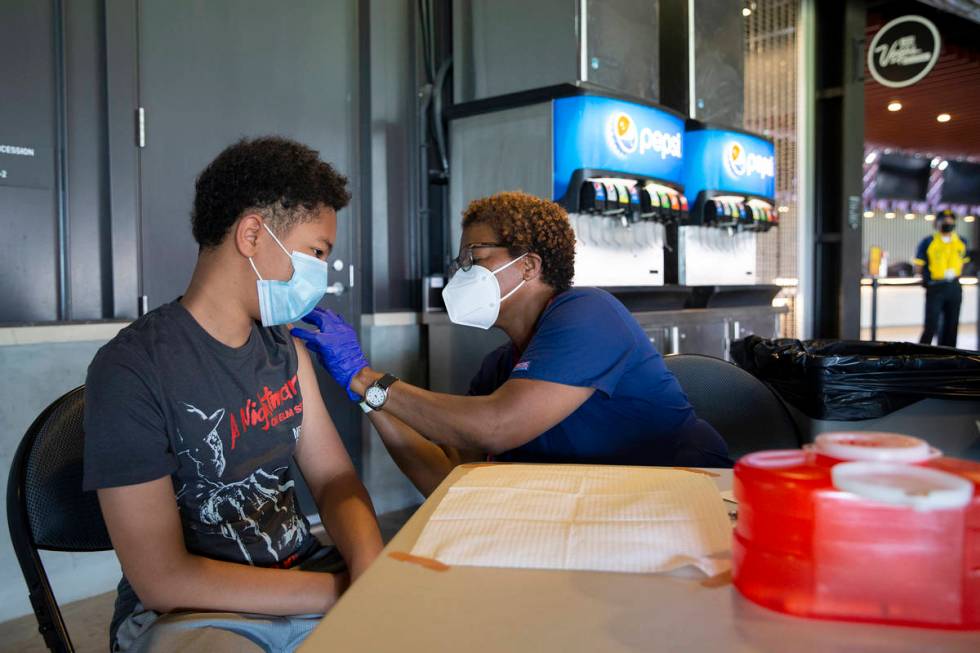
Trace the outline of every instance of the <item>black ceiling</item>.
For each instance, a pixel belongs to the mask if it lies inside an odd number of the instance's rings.
[[[927,17],[936,24],[942,38],[942,49],[935,67],[920,81],[909,87],[894,89],[879,84],[869,73],[865,59],[865,142],[871,144],[955,157],[980,156],[980,24],[915,2],[890,2],[869,6],[867,15],[866,48],[880,27],[893,18],[907,14],[917,14]],[[887,111],[887,105],[897,99],[904,107],[896,112]],[[946,112],[953,118],[947,123],[938,123],[935,116]]]

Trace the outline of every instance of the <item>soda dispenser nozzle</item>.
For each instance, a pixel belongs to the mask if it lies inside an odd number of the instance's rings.
[[[630,222],[635,223],[643,219],[642,211],[641,190],[638,184],[634,184],[629,190],[629,218]]]
[[[641,217],[645,220],[655,220],[660,207],[660,203],[659,196],[647,186],[640,189],[641,211]]]
[[[605,186],[607,199],[606,206],[606,210],[602,213],[609,216],[618,215],[624,212],[619,195],[620,191],[616,184],[612,181],[604,181],[603,184]]]
[[[598,181],[594,180],[586,180],[582,185],[580,190],[579,205],[579,212],[583,213],[600,214],[604,212],[606,207],[606,190],[604,185]]]

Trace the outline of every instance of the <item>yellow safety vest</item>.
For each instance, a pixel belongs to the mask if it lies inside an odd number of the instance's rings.
[[[957,233],[951,232],[949,242],[944,242],[941,233],[934,234],[926,249],[926,259],[918,258],[912,259],[915,264],[925,266],[924,275],[928,275],[929,279],[935,281],[945,280],[947,271],[951,270],[954,277],[958,278],[962,273],[963,265],[970,260],[966,255],[966,246]]]

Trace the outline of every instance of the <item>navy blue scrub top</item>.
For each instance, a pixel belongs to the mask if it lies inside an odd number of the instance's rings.
[[[608,292],[595,288],[573,288],[557,295],[542,313],[531,341],[517,361],[513,344],[508,344],[488,354],[470,385],[469,395],[490,395],[509,379],[530,379],[596,389],[590,398],[560,423],[524,445],[495,456],[495,460],[517,462],[549,462],[716,467],[733,465],[722,437],[709,425],[698,418],[677,380],[666,367],[661,356],[627,308]]]

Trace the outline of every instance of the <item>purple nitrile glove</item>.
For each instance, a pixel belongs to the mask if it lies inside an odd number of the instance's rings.
[[[332,311],[316,308],[301,320],[315,326],[319,330],[313,331],[297,328],[291,329],[291,334],[304,342],[307,348],[317,355],[322,365],[339,384],[345,388],[350,399],[358,402],[362,397],[350,390],[350,384],[355,375],[369,364],[361,348],[355,331],[343,318]]]

